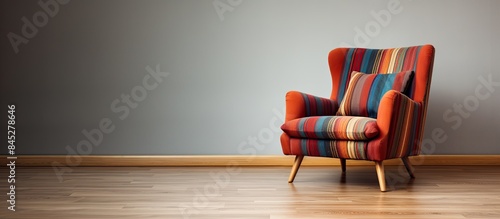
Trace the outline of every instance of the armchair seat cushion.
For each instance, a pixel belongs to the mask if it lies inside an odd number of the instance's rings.
[[[311,117],[305,117],[288,121],[284,123],[281,127],[282,130],[291,137],[298,138],[326,139],[345,140],[357,140],[362,141],[371,139],[375,137],[380,133],[375,119],[369,117],[347,116],[313,116]]]

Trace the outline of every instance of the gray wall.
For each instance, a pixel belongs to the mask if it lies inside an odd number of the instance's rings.
[[[425,153],[442,154],[500,154],[500,85],[484,89],[481,80],[500,82],[500,42],[500,1],[440,1],[397,1],[267,0],[221,1],[205,0],[107,0],[76,0],[48,7],[53,13],[45,18],[38,1],[0,1],[0,14],[1,126],[2,141],[5,146],[7,104],[16,104],[17,154],[159,154],[163,155],[186,154],[281,154],[278,128],[283,119],[284,97],[287,90],[298,90],[321,96],[329,96],[331,87],[326,55],[333,48],[346,45],[380,48],[416,45],[428,43],[435,45],[437,52],[426,129]],[[25,25],[24,16],[33,23],[33,16],[38,19],[36,33]],[[213,2],[221,2],[223,12],[218,15]],[[122,95],[132,95],[130,105],[122,101]],[[91,132],[96,141],[89,141],[83,130]],[[390,17],[375,18],[372,11],[378,14],[389,13]],[[466,105],[463,113],[454,108],[454,104]],[[155,79],[147,69],[154,71],[160,70]],[[7,154],[7,147],[1,147],[1,154]]]

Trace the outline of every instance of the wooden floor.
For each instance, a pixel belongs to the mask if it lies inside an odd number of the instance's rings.
[[[239,169],[220,167],[187,167],[183,168],[163,167],[139,167],[135,168],[121,167],[112,168],[84,167],[73,168],[73,172],[64,174],[63,181],[59,182],[52,168],[39,168],[17,167],[16,172],[16,212],[7,211],[7,169],[0,169],[5,178],[0,181],[1,194],[4,200],[0,212],[0,218],[14,219],[45,218],[57,219],[118,218],[123,219],[134,218],[269,218],[273,219],[306,218],[387,218],[391,219],[418,218],[430,219],[435,218],[500,218],[500,166],[416,166],[416,178],[412,180],[396,166],[385,167],[389,192],[380,193],[374,166],[348,166],[346,176],[342,175],[339,167],[301,167],[293,184],[287,183],[290,167],[243,167]]]

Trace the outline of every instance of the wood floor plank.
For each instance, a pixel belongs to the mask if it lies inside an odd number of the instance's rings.
[[[63,180],[59,181],[52,168],[34,167],[20,167],[16,169],[16,212],[7,211],[7,196],[3,195],[4,200],[0,210],[0,218],[14,219],[47,218],[61,219],[72,218],[78,219],[97,218],[109,219],[148,218],[204,218],[250,218],[255,219],[310,218],[314,219],[327,218],[388,218],[408,219],[419,218],[464,218],[469,219],[500,218],[500,168],[496,166],[415,166],[416,179],[410,179],[403,166],[386,166],[386,172],[388,192],[384,193],[380,192],[375,168],[368,166],[351,166],[344,176],[340,168],[330,167],[301,167],[293,183],[287,183],[290,167],[245,167],[229,170],[224,167],[74,167],[72,172],[63,175]],[[6,180],[0,180],[0,189],[6,192],[8,184]],[[0,174],[8,176],[7,169],[2,168]]]

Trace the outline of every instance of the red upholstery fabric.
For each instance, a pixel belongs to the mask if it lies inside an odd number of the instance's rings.
[[[384,94],[378,108],[376,120],[379,133],[375,138],[365,141],[333,140],[302,137],[293,137],[284,132],[280,139],[284,155],[298,155],[319,156],[380,161],[387,159],[418,155],[420,151],[427,106],[434,56],[434,46],[428,45],[411,47],[384,49],[342,48],[335,49],[330,52],[328,59],[332,82],[332,90],[330,98],[313,98],[323,103],[327,103],[328,109],[324,110],[317,110],[319,105],[308,110],[311,104],[308,105],[302,93],[294,91],[287,94],[286,99],[286,109],[285,122],[309,116],[330,116],[335,114],[339,104],[343,99],[349,83],[351,72],[356,71],[373,74],[409,71],[415,72],[408,96],[396,91],[390,91]]]

